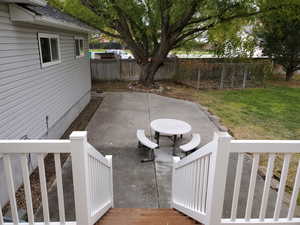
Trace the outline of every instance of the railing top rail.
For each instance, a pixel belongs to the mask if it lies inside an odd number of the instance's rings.
[[[111,167],[109,161],[99,152],[94,148],[91,144],[87,143],[87,150],[88,154],[94,158],[99,161],[107,167],[109,168]]]
[[[200,158],[204,157],[210,154],[215,150],[216,150],[217,144],[216,140],[213,140],[199,149],[199,152],[198,150],[184,158],[174,165],[175,167],[175,169],[177,169],[191,163],[196,160]]]
[[[30,153],[70,153],[71,151],[70,144],[70,140],[0,140],[0,154],[9,154]]]
[[[239,153],[247,152],[256,153],[299,153],[300,151],[300,140],[232,140],[231,143],[230,148],[230,152]]]

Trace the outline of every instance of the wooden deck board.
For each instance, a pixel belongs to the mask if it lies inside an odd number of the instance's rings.
[[[199,224],[199,223],[188,217],[175,210],[171,209],[147,208],[113,208],[106,213],[95,225],[190,225]]]

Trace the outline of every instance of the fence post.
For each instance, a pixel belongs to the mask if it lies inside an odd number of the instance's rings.
[[[198,70],[197,83],[197,90],[199,90],[200,86],[200,82],[201,74],[200,67]]]
[[[90,225],[90,198],[89,193],[90,193],[89,189],[88,166],[88,157],[87,153],[85,149],[87,142],[87,131],[78,131],[74,132],[70,135],[71,147],[72,167],[74,190],[75,205],[76,219],[77,225]]]
[[[248,67],[244,67],[244,71],[243,84],[243,88],[246,88],[246,84],[248,72]]]
[[[114,197],[113,190],[113,174],[112,159],[112,155],[106,155],[105,158],[109,161],[110,169],[110,189],[111,199],[112,209],[114,206],[114,199],[113,195]]]
[[[227,132],[221,132],[219,133],[215,133],[214,140],[216,143],[216,151],[213,152],[211,158],[212,162],[210,166],[210,171],[208,184],[207,209],[207,214],[208,216],[206,225],[220,225],[222,216],[224,199],[228,166],[230,146],[230,142],[232,138]]]
[[[225,71],[224,64],[222,67],[221,76],[220,85],[220,89],[223,89],[224,85],[224,77],[225,73],[224,75]]]
[[[174,194],[176,184],[175,186],[175,164],[180,161],[180,157],[173,157],[173,161],[172,176],[172,182],[171,197],[171,208],[175,208],[173,207],[175,192]]]

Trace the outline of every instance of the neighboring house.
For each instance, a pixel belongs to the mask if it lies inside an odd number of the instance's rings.
[[[88,50],[88,33],[96,32],[96,30],[72,17],[61,12],[49,6],[42,0],[0,0],[0,139],[20,139],[26,137],[30,139],[51,138],[60,138],[67,128],[89,102],[91,85],[90,64],[87,54]],[[0,183],[0,203],[7,200],[3,191],[5,183]],[[0,180],[3,180],[3,166],[0,158]],[[21,181],[20,171],[13,171],[17,175],[17,186]],[[15,166],[19,160],[13,160],[13,170],[17,170]],[[32,163],[36,166],[33,159]]]

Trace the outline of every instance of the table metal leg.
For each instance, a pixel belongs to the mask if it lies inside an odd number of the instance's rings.
[[[160,133],[156,131],[155,132],[155,138],[157,142],[158,146],[159,145]]]
[[[175,152],[177,139],[177,135],[174,135],[173,139],[174,138],[173,142],[174,140],[173,151],[173,156],[176,156]]]
[[[142,159],[141,161],[142,163],[149,162],[153,162],[155,159],[154,151],[152,148],[149,153],[150,156],[149,159]]]

